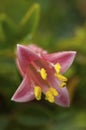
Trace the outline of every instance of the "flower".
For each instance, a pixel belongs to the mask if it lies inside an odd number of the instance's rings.
[[[40,100],[42,95],[42,92],[45,96],[45,100],[46,100],[52,103],[55,103],[61,106],[68,107],[70,104],[70,100],[68,91],[66,85],[67,79],[63,74],[71,65],[75,57],[76,52],[74,51],[68,51],[58,52],[50,54],[46,51],[41,48],[37,47],[37,46],[32,44],[28,46],[26,46],[18,44],[17,47],[17,60],[16,58],[17,65],[21,74],[23,78],[23,80],[22,82],[14,94],[12,98],[12,100],[16,101],[17,102],[25,102],[33,100],[35,98],[38,100]]]

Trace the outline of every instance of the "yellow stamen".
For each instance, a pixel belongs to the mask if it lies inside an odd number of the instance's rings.
[[[54,97],[51,92],[52,91],[48,91],[47,90],[45,99],[52,103],[54,103]]]
[[[56,71],[55,75],[58,79],[59,80],[63,82],[60,84],[60,86],[61,88],[65,86],[67,84],[65,83],[67,80],[67,78],[60,73],[61,71],[61,65],[58,63],[54,65],[55,71]],[[57,90],[56,92],[58,93]]]
[[[40,87],[39,86],[35,86],[34,89],[34,93],[35,97],[37,100],[41,100],[41,92],[42,92]]]
[[[67,85],[66,84],[65,82],[64,82],[63,81],[60,85],[61,88]]]
[[[59,63],[58,63],[54,65],[54,67],[56,71],[56,73],[60,73],[61,69],[61,67]]]
[[[58,91],[54,88],[52,87],[49,89],[53,96],[58,96]]]
[[[40,73],[40,74],[42,78],[42,79],[46,80],[47,76],[46,70],[43,68],[41,68]]]
[[[54,96],[58,96],[58,92],[55,88],[51,87],[46,93],[45,96],[46,94],[46,98],[45,99],[52,103],[54,103],[55,99],[54,100]]]
[[[56,72],[55,76],[61,81],[67,81],[67,78],[64,76],[60,74],[57,74]]]

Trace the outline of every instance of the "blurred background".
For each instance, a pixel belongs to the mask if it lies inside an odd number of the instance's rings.
[[[33,129],[42,130],[86,130],[86,57],[86,0],[28,0],[0,0],[0,130],[35,130]],[[15,61],[15,57],[16,45],[18,43],[27,44],[34,43],[42,47],[50,52],[50,53],[56,51],[73,50],[77,51],[77,55],[75,60],[73,64],[69,70],[66,74],[67,77],[69,77],[68,88],[70,95],[71,100],[71,104],[70,108],[63,108],[54,104],[51,104],[44,100],[42,100],[39,102],[35,100],[31,102],[25,103],[17,103],[10,101],[13,94],[22,80],[22,78],[17,69]]]

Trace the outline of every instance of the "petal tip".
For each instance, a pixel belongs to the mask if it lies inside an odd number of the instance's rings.
[[[14,101],[13,97],[12,96],[11,101]]]
[[[18,97],[17,99],[15,94],[14,94],[11,99],[11,101],[20,102],[18,99]]]
[[[17,44],[17,48],[18,48],[22,46],[21,44]]]
[[[17,44],[17,51],[20,51],[26,47],[20,44]]]
[[[65,87],[60,90],[62,91],[61,95],[57,96],[55,100],[55,103],[63,107],[70,107],[70,98],[69,93],[66,87]]]
[[[70,100],[67,100],[63,106],[64,107],[70,107]]]
[[[17,55],[19,55],[21,53],[22,45],[18,44],[17,45]]]
[[[11,98],[11,101],[13,101],[17,102],[14,96]]]
[[[78,53],[75,51],[69,51],[73,54],[76,55]]]
[[[24,99],[16,97],[15,93],[11,99],[11,101],[18,102],[27,102],[22,100]]]

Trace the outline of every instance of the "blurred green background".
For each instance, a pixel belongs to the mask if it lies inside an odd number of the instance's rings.
[[[86,130],[86,57],[86,0],[28,0],[0,0],[0,130],[35,130],[33,129],[42,130]],[[15,52],[17,43],[27,44],[34,43],[46,49],[50,52],[68,50],[73,50],[77,51],[77,55],[73,65],[66,74],[69,78],[68,85],[68,89],[70,94],[71,100],[71,104],[70,108],[63,108],[58,106],[54,104],[51,104],[44,100],[42,100],[39,102],[35,100],[29,103],[17,103],[10,101],[13,94],[22,80],[22,78],[19,73],[16,66],[15,59]]]

